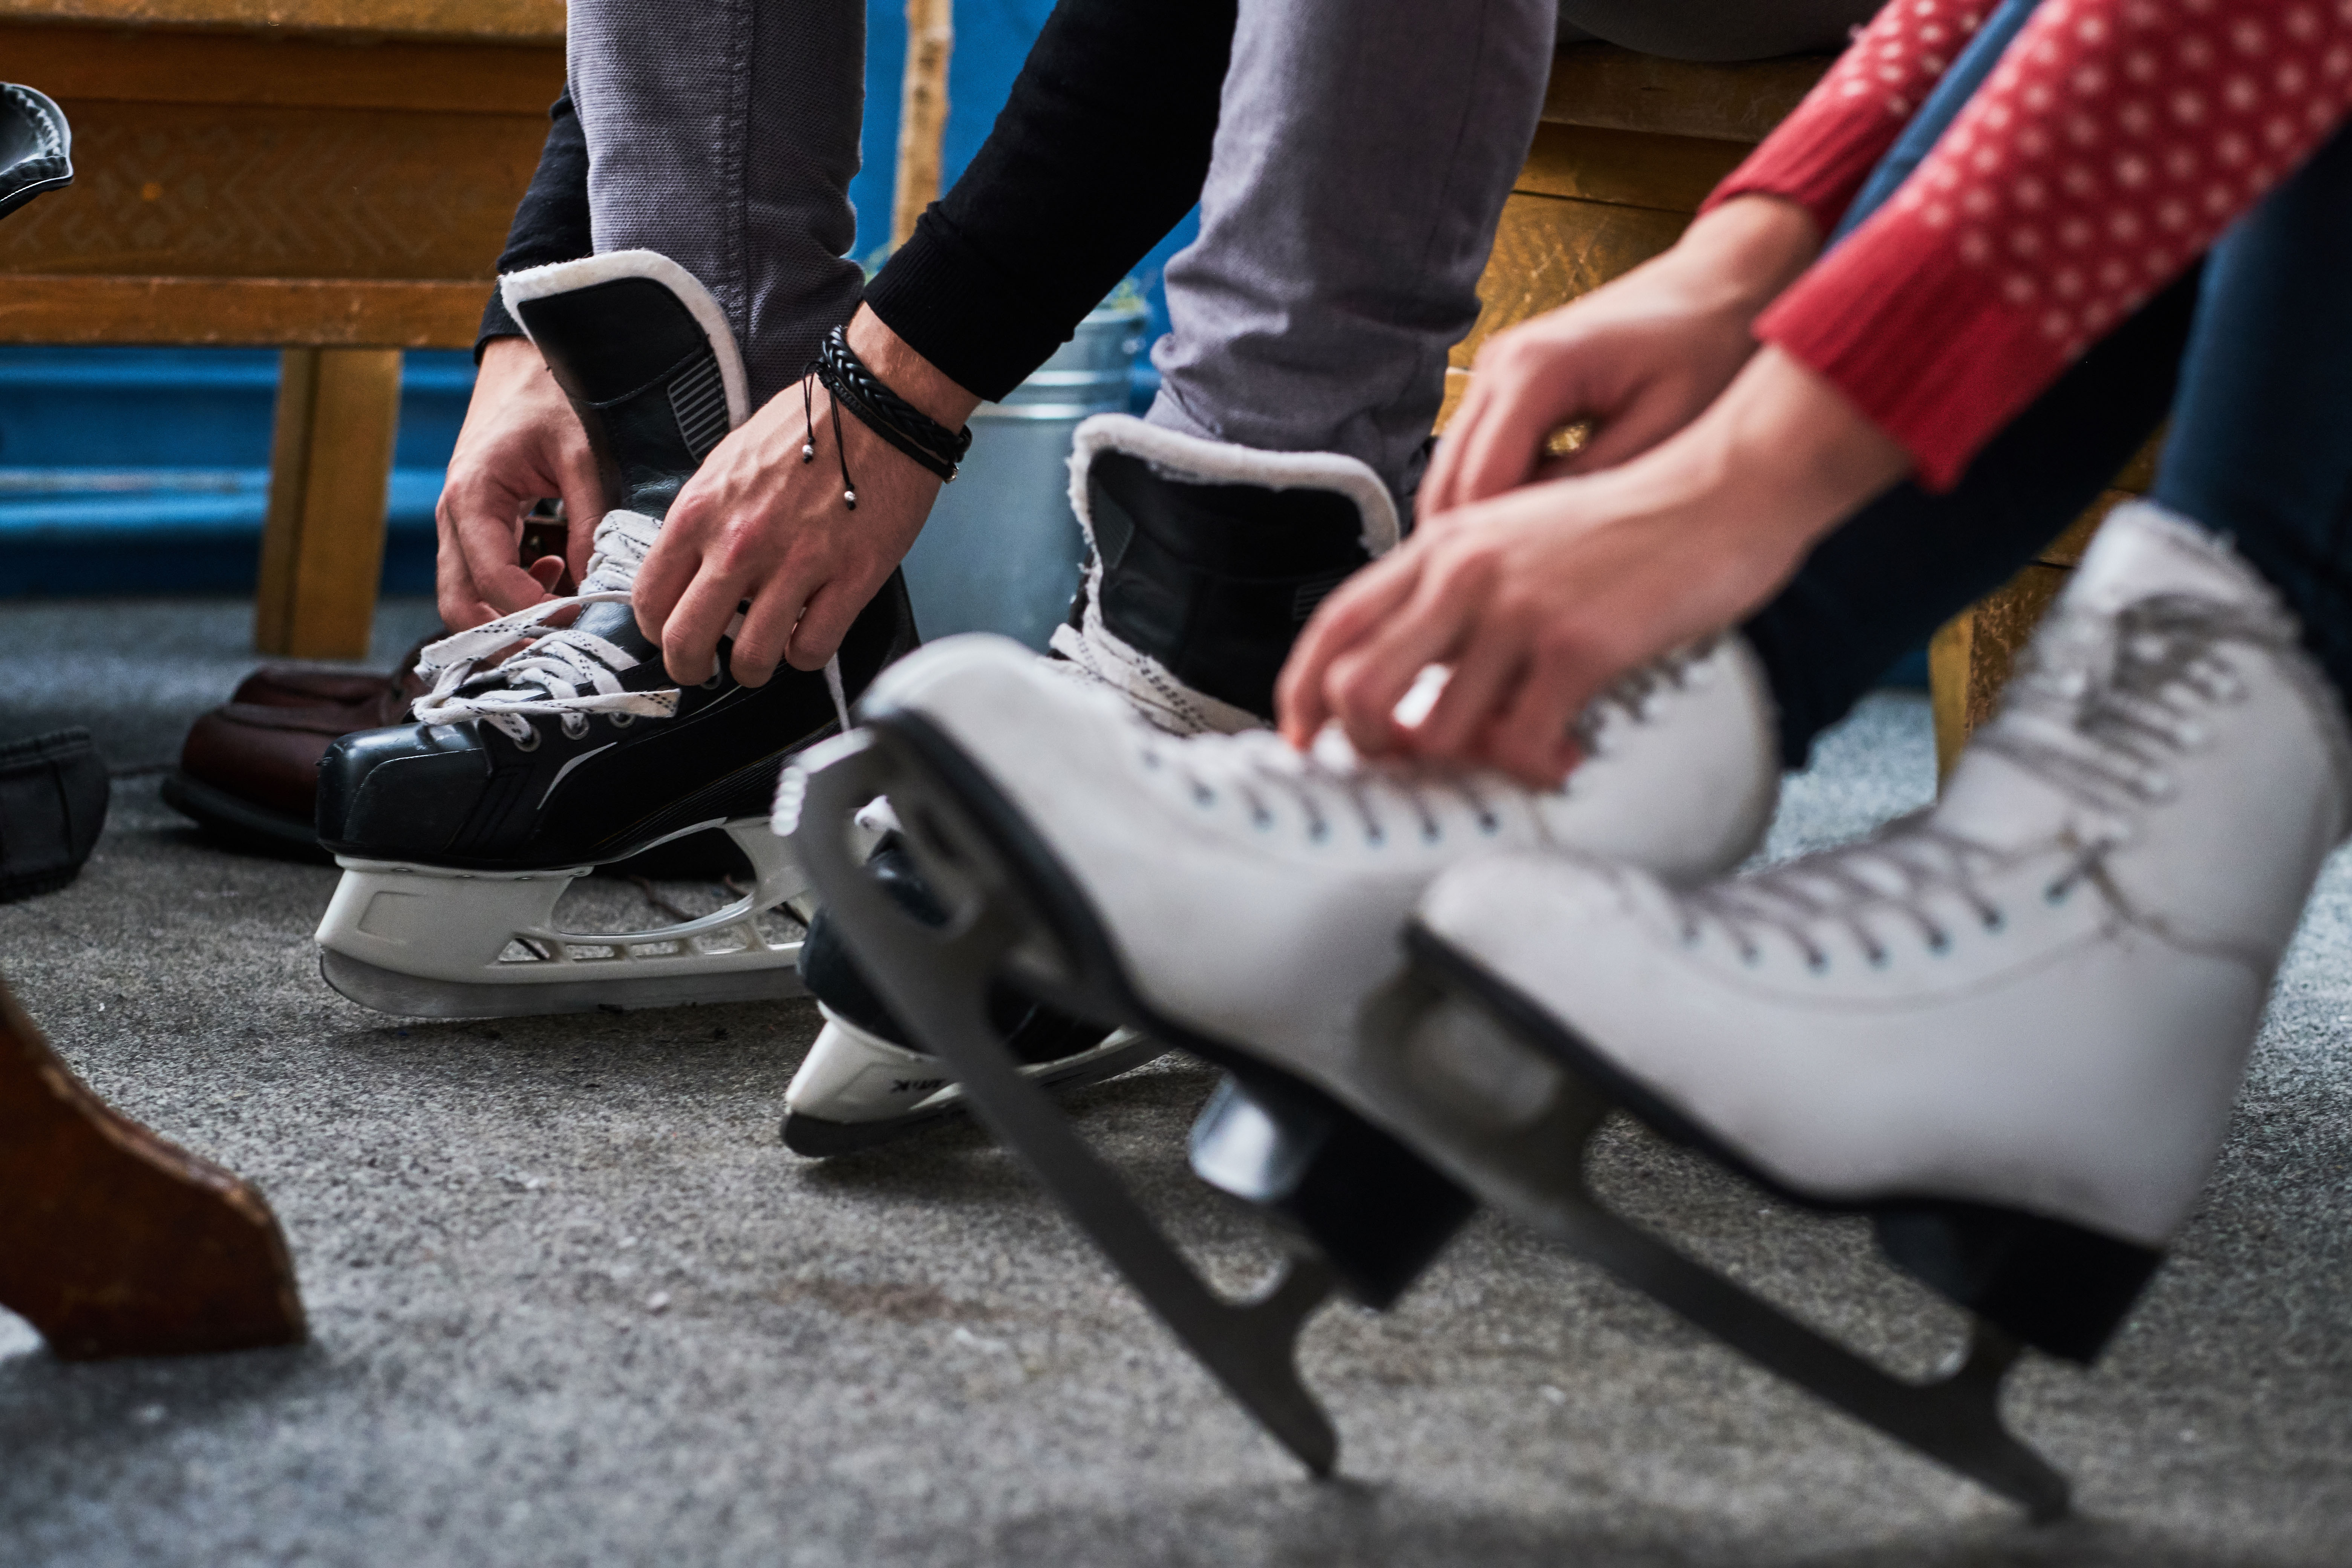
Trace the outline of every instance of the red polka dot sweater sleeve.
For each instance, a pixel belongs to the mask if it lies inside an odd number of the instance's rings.
[[[2352,101],[2352,0],[2046,0],[1935,149],[1892,200],[1788,290],[1758,321],[1757,333],[1822,374],[1913,454],[1925,484],[1948,488],[1978,450],[2082,353],[2179,274],[2341,124]],[[1940,20],[1958,37],[1980,7],[1948,0],[1895,0],[1790,121],[1785,163],[1778,132],[1718,194],[1770,189],[1827,214],[1842,210],[1949,57],[1924,30]]]

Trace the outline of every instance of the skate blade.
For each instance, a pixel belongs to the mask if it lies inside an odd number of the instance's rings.
[[[2069,1510],[2070,1481],[2007,1428],[1999,1410],[2000,1387],[2023,1346],[1993,1324],[1976,1318],[1965,1352],[1947,1374],[1919,1384],[1897,1377],[1682,1254],[1661,1238],[1602,1207],[1584,1180],[1590,1141],[1616,1106],[1612,1100],[1516,1034],[1512,1020],[1430,940],[1412,940],[1417,968],[1366,1006],[1356,1029],[1349,1076],[1381,1120],[1419,1152],[1487,1203],[1602,1268],[1764,1367],[1885,1434],[2021,1506],[2036,1523],[2058,1520]]]
[[[397,973],[328,949],[320,952],[320,977],[338,994],[371,1010],[397,1016],[449,1020],[563,1015],[598,1011],[626,1012],[686,1005],[788,1000],[807,995],[787,953],[774,968],[728,973],[557,981],[526,984],[444,981]]]
[[[984,799],[959,752],[918,721],[898,717],[812,748],[786,771],[777,817],[858,961],[892,1010],[961,1080],[974,1115],[1024,1163],[1189,1350],[1263,1426],[1315,1475],[1328,1475],[1337,1461],[1337,1433],[1297,1374],[1295,1345],[1307,1319],[1334,1292],[1334,1275],[1320,1259],[1296,1257],[1257,1294],[1237,1302],[1222,1298],[1189,1264],[1117,1175],[1075,1131],[1041,1085],[1025,1076],[988,1022],[986,997],[992,977],[1009,967],[1026,987],[1083,1017],[1119,1018],[1128,1009],[1082,975],[1108,961],[1087,913],[1073,907],[1049,912],[964,796]],[[850,836],[854,813],[881,795],[888,795],[931,889],[956,913],[943,928],[912,920],[865,872]]]
[[[788,1110],[782,1121],[782,1141],[793,1152],[813,1158],[826,1158],[888,1144],[931,1127],[964,1119],[970,1110],[962,1084],[955,1083],[942,1089],[903,1114],[857,1122],[843,1122]],[[1024,1067],[1021,1073],[1040,1089],[1057,1094],[1069,1093],[1120,1075],[1166,1054],[1166,1046],[1122,1029],[1112,1041],[1067,1061]]]
[[[712,913],[667,928],[614,933],[570,931],[556,926],[554,910],[565,889],[593,868],[587,865],[530,872],[482,872],[338,858],[344,873],[316,935],[322,978],[342,996],[375,1011],[404,1016],[436,1018],[503,1017],[793,998],[807,994],[797,973],[798,941],[772,942],[757,929],[757,916],[805,891],[805,880],[787,849],[758,817],[723,825],[756,869],[755,888]]]

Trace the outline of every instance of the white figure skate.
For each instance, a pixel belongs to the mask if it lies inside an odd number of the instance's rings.
[[[2270,589],[2211,536],[2143,503],[2110,514],[1992,723],[1971,741],[1940,804],[1867,841],[1696,889],[1675,889],[1639,868],[1512,857],[1450,872],[1424,899],[1412,939],[1428,973],[1459,999],[1402,998],[1364,1034],[1353,1074],[1407,1142],[1482,1197],[1550,1233],[1778,1372],[2048,1517],[2066,1507],[2066,1480],[2006,1433],[1994,1401],[2021,1345],[2088,1363],[2108,1341],[2185,1219],[2218,1148],[2273,975],[2323,861],[2348,827],[2352,763],[2340,707]],[[1979,1328],[1961,1370],[1926,1386],[1900,1382],[1598,1207],[1581,1184],[1583,1142],[1612,1103],[1799,1204],[1871,1215],[1894,1262],[1975,1314]]]

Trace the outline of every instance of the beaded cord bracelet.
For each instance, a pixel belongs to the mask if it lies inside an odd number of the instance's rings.
[[[845,331],[837,325],[825,338],[819,356],[803,370],[803,385],[806,430],[803,450],[803,463],[815,460],[812,381],[823,384],[830,395],[837,459],[840,465],[845,506],[853,510],[857,507],[855,483],[846,466],[845,447],[841,437],[840,413],[843,405],[887,442],[945,482],[952,482],[973,438],[970,428],[952,432],[897,395],[865,365],[846,342]]]

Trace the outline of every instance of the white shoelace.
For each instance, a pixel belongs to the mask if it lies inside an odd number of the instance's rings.
[[[1255,827],[1270,827],[1276,818],[1270,801],[1292,805],[1310,843],[1327,839],[1335,822],[1353,822],[1368,845],[1384,845],[1400,826],[1431,845],[1443,839],[1448,818],[1464,813],[1481,837],[1493,837],[1506,826],[1506,802],[1524,808],[1509,815],[1533,818],[1537,801],[1554,792],[1532,791],[1499,773],[1383,759],[1363,760],[1336,726],[1327,728],[1303,754],[1268,731],[1181,738],[1171,745],[1151,735],[1141,752],[1147,767],[1169,767],[1202,807],[1211,806],[1227,790],[1240,800]],[[1591,704],[1574,729],[1588,753],[1606,752],[1622,724],[1646,724],[1658,715],[1660,696],[1693,684],[1697,668],[1719,645],[1717,638],[1676,651],[1622,678]],[[1416,700],[1423,714],[1433,704],[1444,676],[1426,671],[1399,712]]]
[[[639,512],[614,509],[598,522],[588,573],[578,595],[546,602],[434,642],[420,656],[416,672],[434,684],[414,705],[413,715],[421,723],[446,723],[478,718],[528,750],[537,742],[533,717],[556,717],[567,737],[583,734],[592,714],[605,713],[617,727],[632,723],[638,716],[672,717],[681,698],[677,687],[634,692],[624,688],[620,677],[641,661],[607,639],[574,627],[538,630],[555,615],[597,604],[628,602],[636,574],[657,535],[661,521]],[[851,727],[843,681],[836,658],[824,666],[828,689],[844,731]],[[486,672],[480,662],[520,640],[524,645]],[[730,637],[740,629],[740,615],[725,628]]]
[[[2042,889],[2047,901],[2061,902],[2109,851],[2131,838],[2141,809],[2171,796],[2166,758],[2203,744],[2210,733],[2198,710],[2242,699],[2248,687],[2213,647],[2225,639],[2268,647],[2293,643],[2293,627],[2202,599],[2159,595],[2111,615],[2062,607],[2035,640],[1998,717],[1975,741],[2060,792],[2076,805],[2066,826],[2067,857]],[[1685,893],[1678,900],[1685,942],[1696,943],[1709,924],[1724,931],[1746,963],[1760,958],[1759,936],[1776,935],[1789,942],[1817,973],[1830,963],[1827,932],[1843,931],[1874,967],[1886,963],[1890,951],[1874,919],[1913,927],[1932,954],[1948,950],[1948,910],[1963,909],[1989,932],[2002,930],[2007,918],[1977,879],[2003,862],[1998,852],[1937,826],[1933,807],[1891,823],[1873,838]]]
[[[1291,805],[1309,843],[1328,839],[1335,822],[1352,822],[1370,846],[1388,842],[1392,826],[1408,825],[1427,843],[1441,839],[1446,816],[1464,810],[1485,836],[1499,831],[1504,820],[1484,790],[1507,791],[1515,787],[1496,776],[1360,759],[1337,728],[1325,730],[1310,751],[1302,752],[1269,731],[1183,738],[1171,746],[1155,736],[1146,742],[1141,756],[1147,769],[1169,768],[1197,805],[1211,807],[1228,791],[1242,803],[1255,826],[1267,829],[1277,820],[1274,801]]]

